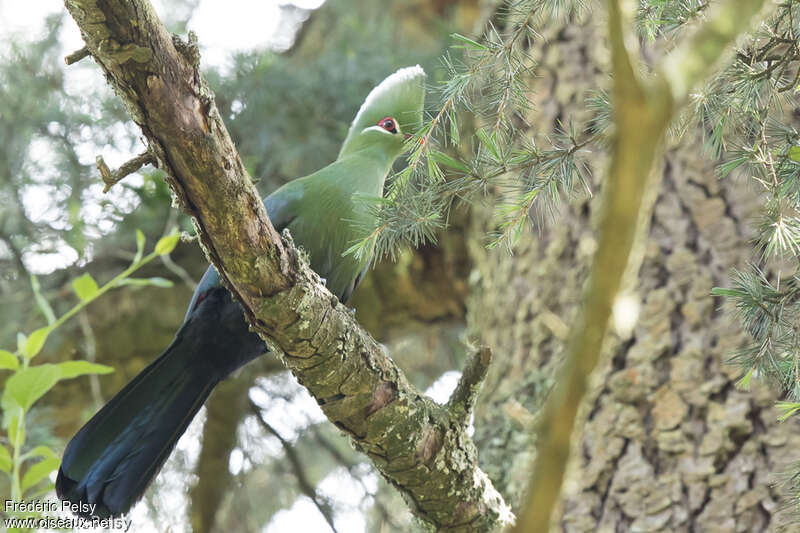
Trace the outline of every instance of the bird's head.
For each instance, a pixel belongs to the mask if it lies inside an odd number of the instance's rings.
[[[406,139],[421,129],[423,117],[425,72],[419,65],[400,69],[385,79],[369,93],[352,123],[339,154],[339,158],[359,150],[370,147],[380,147],[393,159],[403,152]]]

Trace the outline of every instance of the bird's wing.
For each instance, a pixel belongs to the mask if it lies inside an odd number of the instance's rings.
[[[302,199],[304,190],[302,186],[303,179],[297,179],[287,183],[263,199],[264,204],[270,219],[276,231],[280,232],[290,224],[297,215],[297,211],[299,204]]]
[[[339,298],[342,303],[346,303],[349,299],[353,292],[358,286],[365,275],[369,269],[370,263],[367,264],[358,274],[353,280],[352,282],[339,297]]]

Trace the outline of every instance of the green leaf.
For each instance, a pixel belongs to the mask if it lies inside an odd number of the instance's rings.
[[[73,281],[73,288],[78,297],[83,301],[91,300],[98,292],[99,288],[96,282],[89,273],[85,273]]]
[[[3,392],[2,401],[3,410],[16,405],[27,411],[33,403],[52,388],[61,378],[61,371],[58,366],[51,364],[43,364],[24,369],[9,377]]]
[[[458,146],[460,142],[460,134],[457,120],[454,112],[449,112],[449,122],[450,138],[452,146]]]
[[[739,297],[743,295],[743,291],[738,289],[721,287],[713,287],[710,293],[714,296],[731,297]]]
[[[473,40],[458,33],[454,33],[450,35],[453,39],[467,46],[467,47],[479,50],[488,50],[488,47]]]
[[[800,146],[792,146],[789,150],[788,154],[789,158],[793,161],[800,162]]]
[[[44,458],[57,458],[57,457],[54,451],[48,447],[43,445],[39,445],[34,448],[21,456],[21,460],[24,461],[33,458],[41,457]]]
[[[779,410],[784,412],[777,419],[782,422],[800,410],[800,403],[796,402],[782,401],[778,401],[775,405]]]
[[[470,171],[469,167],[445,153],[439,151],[433,150],[430,154],[433,159],[437,162],[443,165],[463,172],[468,174]]]
[[[174,285],[172,281],[168,279],[160,277],[153,277],[149,278],[127,278],[120,281],[117,285],[120,286],[126,285],[139,286],[153,286],[165,288],[169,288]]]
[[[750,389],[750,382],[755,370],[754,366],[739,380],[736,382],[735,387],[740,390],[749,391]]]
[[[48,336],[52,329],[48,326],[35,330],[27,339],[23,352],[24,357],[29,360],[33,359],[42,349]]]
[[[29,488],[35,485],[49,476],[53,471],[59,467],[60,462],[58,458],[53,457],[45,459],[29,467],[25,473],[22,480],[22,492],[24,493]]]
[[[69,379],[83,375],[92,374],[107,374],[115,371],[112,367],[104,365],[92,363],[87,361],[79,360],[77,361],[69,361],[60,363],[57,365],[60,370],[60,379]]]
[[[19,366],[19,361],[15,355],[5,350],[0,350],[0,369],[9,369],[16,370]]]
[[[11,469],[11,465],[12,461],[10,453],[6,447],[0,444],[0,470],[6,473],[10,473]]]
[[[443,180],[444,176],[441,170],[436,163],[435,159],[430,154],[427,159],[427,163],[428,175],[430,179],[437,180]]]
[[[24,348],[25,346],[27,341],[27,337],[22,332],[18,332],[17,335],[17,349],[19,353],[24,353]]]
[[[52,325],[57,320],[54,313],[46,298],[41,294],[39,281],[35,275],[31,275],[31,283],[37,305],[47,320],[48,324]]]
[[[144,247],[146,240],[144,233],[140,229],[136,229],[136,237],[137,251],[133,263],[137,263],[141,260],[144,251]]]
[[[167,236],[162,237],[157,243],[154,250],[156,254],[161,255],[165,255],[171,253],[177,245],[180,239],[180,233],[174,233]]]
[[[481,128],[476,131],[475,135],[479,138],[480,142],[490,151],[493,156],[495,161],[499,163],[501,159],[500,155],[500,151],[498,146],[496,142],[496,137],[494,134],[490,135],[483,129]]]

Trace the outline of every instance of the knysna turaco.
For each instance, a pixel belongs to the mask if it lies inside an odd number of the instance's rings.
[[[209,267],[192,297],[183,324],[166,350],[91,418],[67,445],[55,487],[60,499],[96,505],[93,514],[101,517],[126,513],[142,495],[213,388],[230,373],[267,351],[264,342],[249,330],[240,307],[221,284],[215,268]],[[312,268],[325,280],[329,290],[345,303],[366,271],[368,259],[343,254],[358,239],[358,227],[368,226],[373,216],[359,196],[381,196],[385,179],[396,158],[403,152],[406,138],[421,127],[424,96],[424,71],[417,66],[399,69],[371,91],[355,117],[336,161],[318,171],[285,184],[263,200],[270,219],[278,232],[288,227],[295,242],[308,252]]]

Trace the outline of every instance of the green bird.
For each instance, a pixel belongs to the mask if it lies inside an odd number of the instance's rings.
[[[241,308],[221,284],[216,270],[209,266],[192,297],[183,324],[166,350],[118,393],[80,429],[66,447],[55,486],[59,498],[70,501],[81,515],[104,517],[126,513],[142,495],[213,388],[235,370],[268,351],[261,338],[249,331]],[[365,273],[369,260],[344,253],[359,237],[359,228],[374,222],[374,216],[364,205],[363,196],[381,196],[386,177],[397,157],[404,151],[406,138],[420,129],[422,123],[425,72],[418,65],[397,70],[371,91],[355,117],[336,161],[312,174],[286,183],[263,200],[270,219],[278,232],[288,227],[296,243],[307,251],[312,266],[333,294],[345,303]]]

